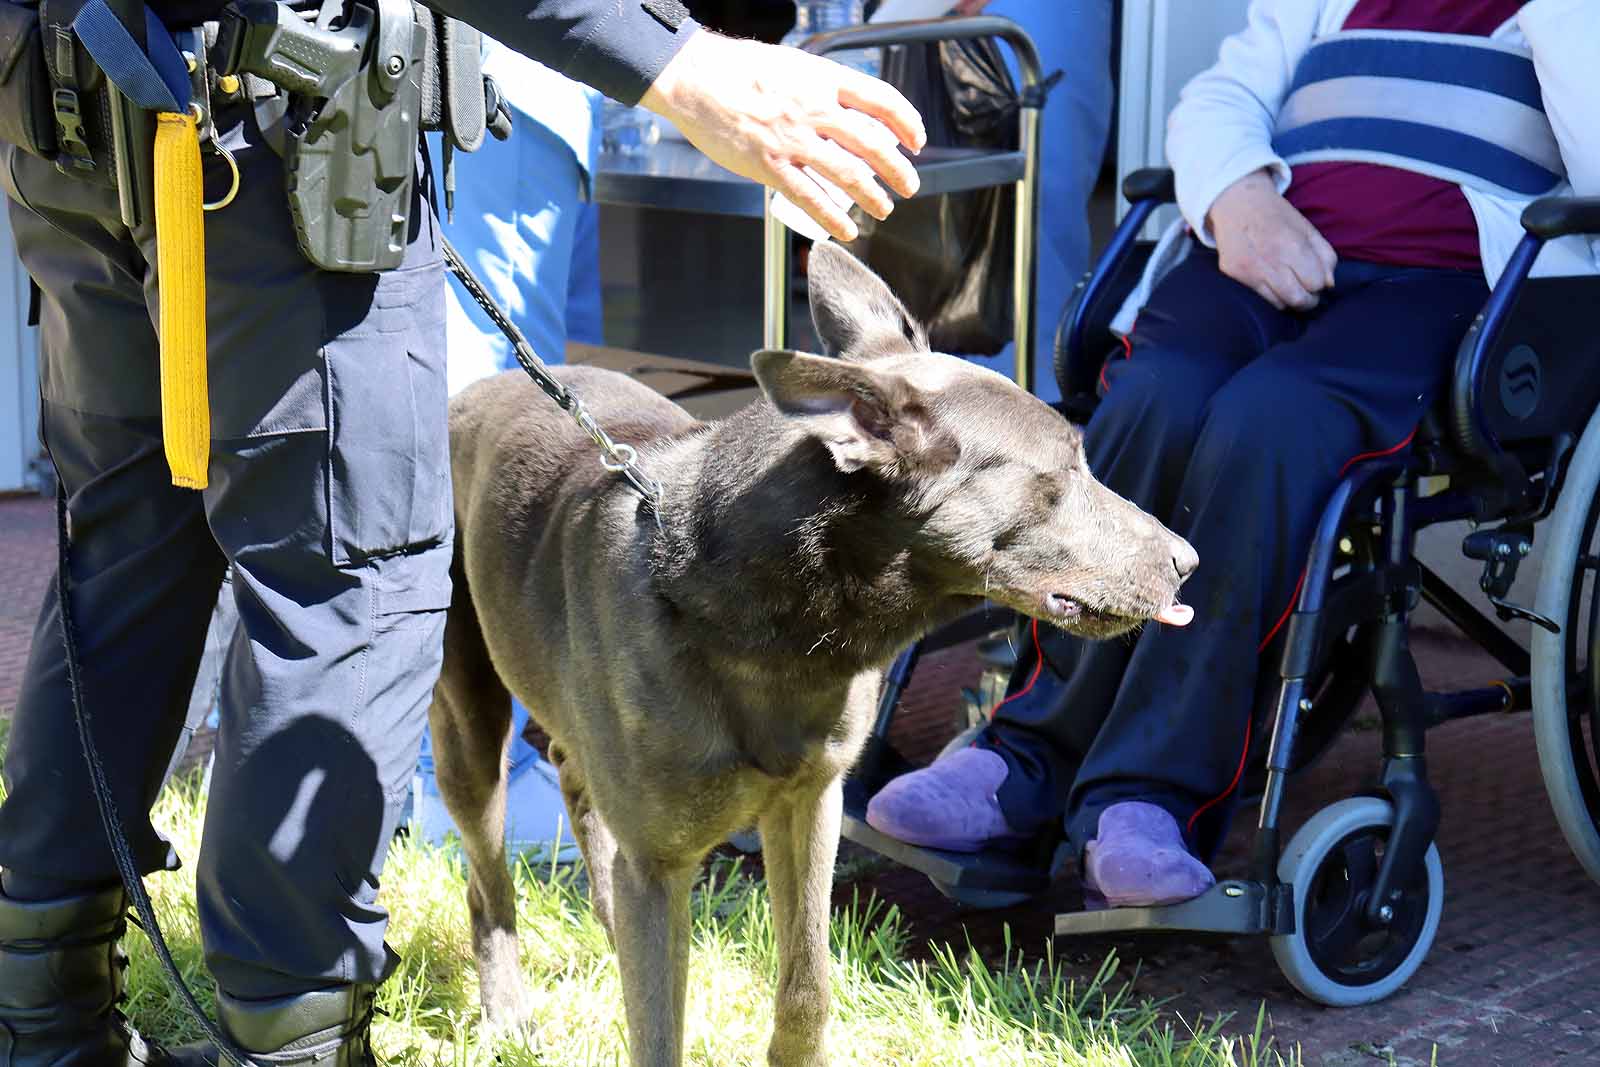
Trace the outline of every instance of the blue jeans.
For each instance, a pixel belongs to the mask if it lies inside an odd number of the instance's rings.
[[[1077,280],[1089,266],[1090,242],[1087,206],[1105,152],[1112,106],[1112,90],[1109,67],[1113,5],[1107,0],[995,0],[984,11],[1019,23],[1035,41],[1044,77],[1059,69],[1064,74],[1048,97],[1041,116],[1038,229],[1036,239],[1036,308],[1033,370],[1036,394],[1049,402],[1061,399],[1053,371],[1053,334],[1057,320]],[[1015,345],[1011,343],[984,364],[1009,375],[1015,364]],[[1008,48],[1001,47],[1020,90],[1020,74]]]
[[[568,339],[601,344],[602,329],[597,208],[584,197],[586,179],[570,147],[543,125],[523,113],[513,111],[514,133],[506,143],[489,138],[476,153],[460,157],[454,216],[446,235],[546,364],[561,363]],[[452,276],[446,308],[451,393],[481,377],[518,366],[509,341]],[[514,734],[508,758],[511,775],[540,756],[522,737],[529,718],[526,707],[514,700]],[[419,769],[424,779],[432,778],[431,739],[425,735]]]
[[[585,198],[586,180],[570,148],[545,127],[522,113],[514,113],[514,133],[506,143],[489,138],[476,153],[457,157],[458,180],[453,221],[446,226],[446,234],[491,295],[511,317],[541,360],[552,365],[562,362],[567,339],[601,343],[601,327],[597,211]],[[517,365],[509,342],[461,285],[452,278],[446,305],[451,392],[477,379]]]

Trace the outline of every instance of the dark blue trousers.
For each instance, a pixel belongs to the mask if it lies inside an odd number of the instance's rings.
[[[1160,282],[1140,316],[1126,352],[1113,355],[1102,378],[1103,400],[1085,431],[1090,468],[1106,485],[1152,513],[1195,546],[1201,563],[1182,593],[1197,615],[1186,629],[1150,624],[1134,638],[1088,643],[1043,626],[1018,667],[1011,691],[982,740],[1006,758],[1011,772],[998,795],[1007,819],[1018,830],[1037,830],[1064,816],[1068,837],[1079,849],[1095,835],[1100,811],[1119,800],[1141,799],[1164,806],[1185,826],[1198,853],[1207,857],[1221,838],[1252,733],[1261,653],[1286,617],[1317,520],[1342,472],[1360,455],[1403,448],[1452,363],[1458,343],[1488,294],[1477,273],[1340,263],[1334,288],[1311,313],[1281,312],[1220,272],[1215,254],[1199,247]]]
[[[283,165],[243,104],[217,112],[220,137],[241,166],[239,198],[206,218],[210,406],[213,437],[207,490],[172,487],[160,438],[155,238],[123,228],[112,191],[62,176],[49,164],[7,147],[0,158],[18,253],[42,292],[42,436],[69,499],[72,609],[79,630],[85,697],[95,716],[99,749],[140,870],[174,868],[177,857],[147,817],[183,722],[220,580],[228,571],[240,621],[224,666],[216,760],[197,872],[199,921],[209,967],[222,989],[239,998],[277,997],[348,981],[381,981],[396,962],[384,943],[385,913],[375,902],[383,859],[409,787],[441,654],[452,524],[447,448],[442,269],[435,224],[426,203],[416,203],[406,264],[382,276],[319,272],[299,252],[287,209]],[[9,797],[0,809],[0,862],[7,884],[91,888],[118,881],[80,752],[64,672],[57,600],[51,591],[35,632],[4,765]],[[228,187],[222,160],[205,157],[211,196]]]

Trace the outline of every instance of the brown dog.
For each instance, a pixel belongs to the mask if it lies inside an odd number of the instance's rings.
[[[846,253],[825,243],[810,258],[812,317],[833,358],[767,350],[752,357],[764,398],[722,421],[702,425],[676,405],[619,374],[574,367],[558,372],[617,439],[638,444],[644,468],[665,486],[660,521],[622,479],[603,470],[588,438],[518,371],[471,386],[452,403],[450,427],[457,527],[454,596],[431,720],[440,790],[462,833],[470,865],[470,907],[485,1017],[492,1027],[519,1025],[526,1014],[503,832],[511,693],[553,738],[550,751],[589,872],[593,908],[617,948],[634,1067],[680,1064],[693,879],[706,853],[737,829],[759,825],[781,959],[769,1062],[777,1067],[821,1066],[828,1004],[828,905],[841,816],[841,781],[867,735],[886,664],[915,638],[990,599],[1089,637],[1111,637],[1152,618],[1187,622],[1174,597],[1197,558],[1186,542],[1098,483],[1087,470],[1079,433],[1049,407],[997,374],[928,350],[923,334],[880,280]]]

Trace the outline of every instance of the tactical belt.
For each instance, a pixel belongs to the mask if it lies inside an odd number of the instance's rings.
[[[163,436],[174,485],[206,488],[210,441],[206,359],[204,210],[225,207],[237,189],[238,170],[212,137],[212,93],[241,94],[272,113],[271,127],[285,164],[289,208],[301,249],[313,265],[330,271],[369,272],[397,268],[406,248],[420,131],[443,132],[448,210],[455,151],[478,149],[489,131],[502,140],[511,132],[510,114],[481,68],[479,31],[408,0],[233,0],[218,23],[172,33],[138,0],[0,0],[0,139],[56,164],[63,174],[117,190],[121,220],[131,230],[153,223],[157,233]],[[213,205],[204,203],[200,158],[202,145],[229,159],[233,187]]]

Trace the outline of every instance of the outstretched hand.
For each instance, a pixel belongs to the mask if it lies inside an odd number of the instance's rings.
[[[1216,199],[1207,215],[1216,241],[1221,272],[1253,290],[1277,309],[1309,310],[1319,302],[1318,292],[1334,285],[1335,250],[1313,225],[1278,192],[1272,178],[1265,170],[1257,170],[1227,187]]]
[[[878,179],[903,196],[912,196],[920,185],[915,169],[898,146],[919,152],[927,139],[921,118],[909,102],[890,85],[831,60],[796,49],[722,37],[704,30],[696,32],[663,70],[640,103],[673,123],[695,146],[724,168],[778,190],[839,240],[854,240],[858,231],[846,208],[825,192],[825,182],[838,187],[873,218],[886,218],[894,204]]]

